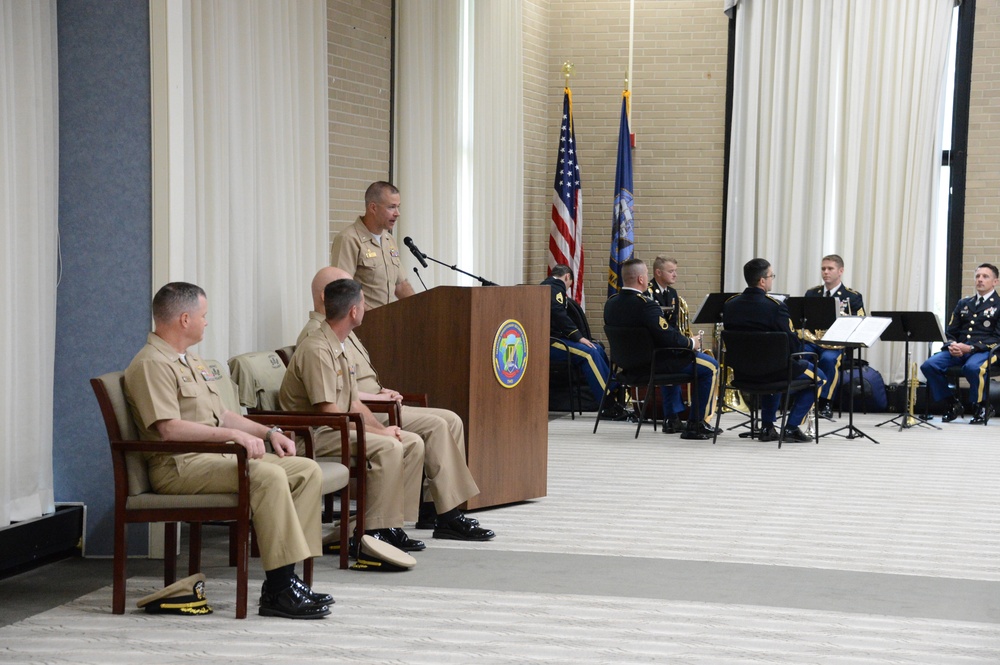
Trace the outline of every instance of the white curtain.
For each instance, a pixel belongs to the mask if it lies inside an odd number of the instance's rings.
[[[933,291],[927,268],[934,257],[930,241],[939,188],[942,103],[953,0],[915,0],[906,3],[860,0],[744,0],[738,2],[733,120],[726,245],[725,289],[742,289],[742,264],[757,255],[769,259],[779,275],[774,291],[798,295],[819,282],[819,261],[824,254],[840,254],[846,261],[844,284],[863,293],[867,310],[927,310]],[[903,378],[903,349],[880,343],[867,353],[869,361],[892,381]],[[926,350],[913,348],[917,361]]]
[[[522,281],[523,193],[523,127],[521,55],[521,5],[507,0],[444,0],[433,3],[398,3],[398,26],[395,184],[401,189],[402,214],[395,233],[401,238],[410,235],[425,253],[506,286]],[[472,283],[449,269],[432,264],[428,270],[420,269],[427,285]],[[407,251],[403,253],[407,274],[417,264]]]
[[[55,0],[0,0],[0,234],[0,282],[5,295],[0,301],[0,344],[7,352],[0,389],[0,419],[6,430],[0,439],[0,527],[54,511],[52,459],[53,393],[58,237],[58,153],[57,128],[58,116],[56,21]]]
[[[309,286],[313,273],[328,262],[328,152],[326,10],[323,0],[260,0],[248,3],[219,0],[201,0],[187,5],[184,44],[190,44],[190,56],[184,58],[184,178],[183,215],[171,220],[170,251],[183,253],[182,269],[169,278],[194,282],[205,288],[209,299],[209,326],[200,352],[223,360],[239,353],[276,348],[293,342],[312,306]]]

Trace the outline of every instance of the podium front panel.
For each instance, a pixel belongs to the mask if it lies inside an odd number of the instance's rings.
[[[549,287],[540,286],[513,287],[439,287],[367,312],[362,326],[355,330],[368,349],[383,385],[402,392],[427,393],[430,406],[450,409],[460,416],[465,424],[467,461],[481,493],[466,504],[469,509],[506,504],[546,496],[547,476]],[[494,341],[501,326],[511,319],[523,328],[527,344],[527,362],[519,381],[512,387],[502,386],[494,370]]]

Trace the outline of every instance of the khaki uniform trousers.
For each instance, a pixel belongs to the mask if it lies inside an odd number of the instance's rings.
[[[405,521],[415,521],[418,515],[422,469],[424,461],[424,442],[418,435],[403,431],[401,441],[392,437],[365,432],[367,463],[365,517],[365,530],[401,527]],[[316,457],[336,457],[339,461],[341,432],[319,427],[314,440]],[[357,435],[352,427],[350,436],[351,456],[356,456]]]
[[[322,555],[321,535],[321,499],[322,471],[314,461],[303,457],[279,457],[268,452],[263,458],[248,460],[251,519],[257,535],[263,569],[267,571]],[[189,456],[180,473],[171,455],[159,455],[149,460],[150,483],[156,492],[166,494],[198,494],[231,493],[238,491],[235,459],[212,454]]]
[[[436,512],[441,515],[478,495],[480,491],[467,465],[464,428],[461,418],[452,411],[443,409],[402,406],[402,429],[417,434],[424,442],[425,447],[423,469],[427,482],[425,497],[434,502]],[[387,425],[389,420],[387,414],[375,413],[375,417]]]

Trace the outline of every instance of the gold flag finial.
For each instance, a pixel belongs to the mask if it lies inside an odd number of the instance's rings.
[[[562,72],[566,80],[567,87],[569,82],[569,78],[574,74],[575,67],[573,63],[567,61],[562,64]]]

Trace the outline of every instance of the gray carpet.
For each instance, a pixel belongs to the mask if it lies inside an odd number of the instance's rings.
[[[885,416],[857,416],[856,424],[881,442],[824,438],[818,445],[749,442],[728,431],[716,445],[666,436],[645,427],[636,441],[632,425],[606,422],[592,435],[593,419],[550,422],[549,497],[476,514],[499,538],[482,545],[430,540],[413,571],[393,575],[339,571],[331,559],[318,563],[316,587],[337,597],[332,616],[324,620],[297,622],[253,616],[242,622],[233,619],[233,573],[225,567],[222,535],[210,536],[208,596],[217,613],[199,618],[152,616],[130,609],[125,616],[111,616],[109,586],[0,629],[0,662],[34,663],[313,662],[415,663],[1000,663],[1000,423],[984,429],[957,422],[941,430],[874,428]],[[129,603],[160,586],[153,576],[129,579]],[[252,599],[260,581],[251,581]]]

